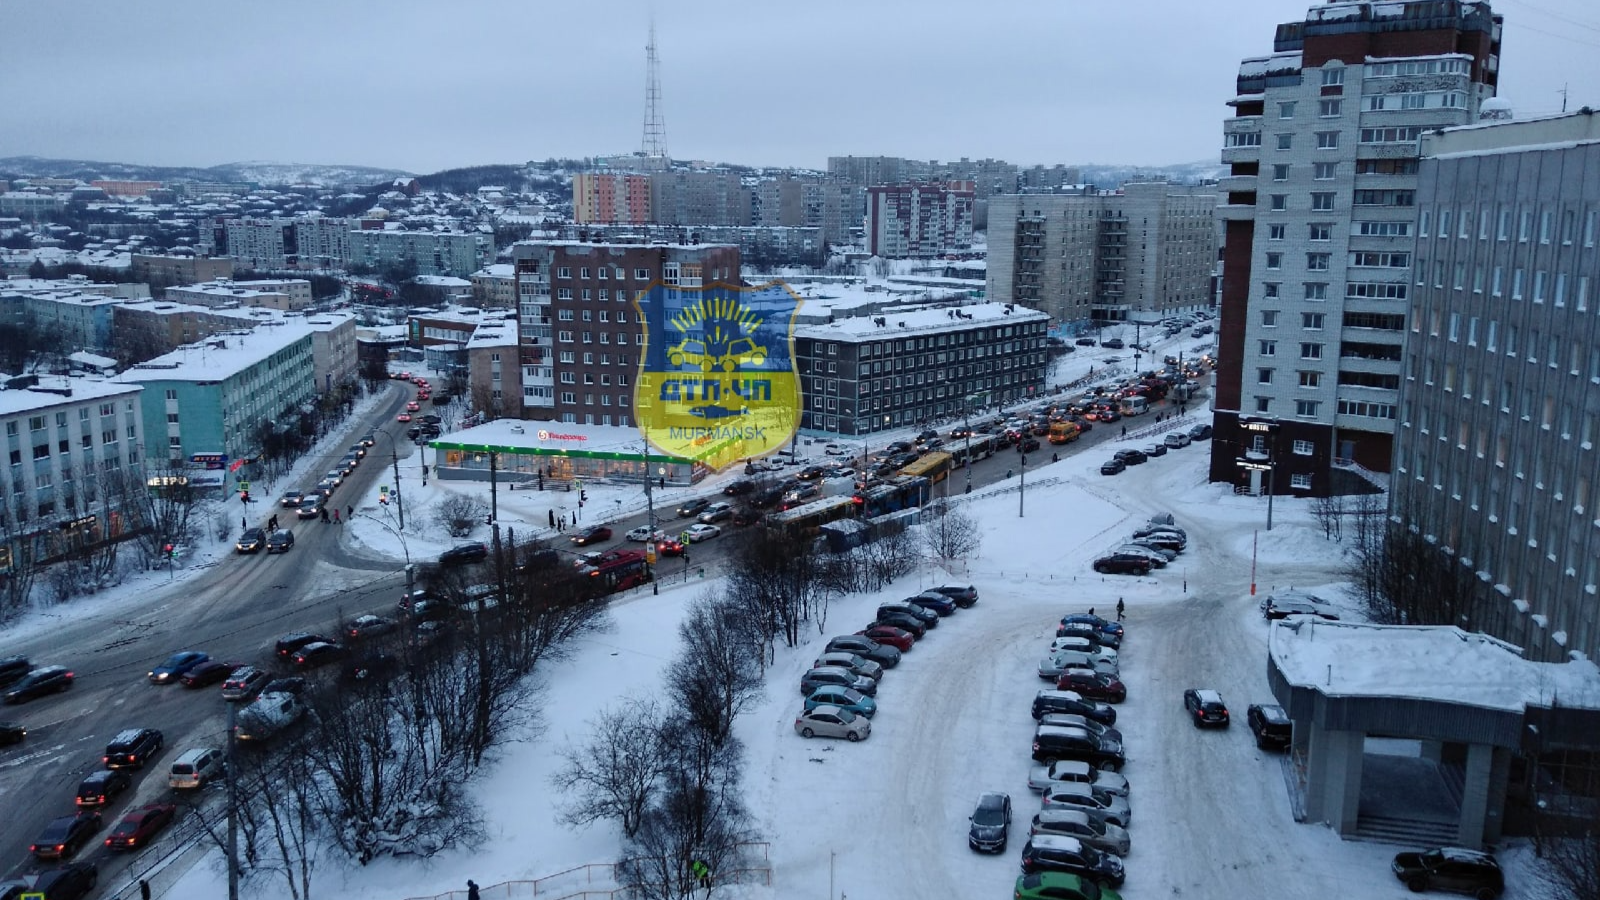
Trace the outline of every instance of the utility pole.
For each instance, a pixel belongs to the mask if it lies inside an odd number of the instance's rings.
[[[239,900],[239,874],[237,840],[238,833],[237,820],[237,793],[235,756],[237,704],[229,703],[227,707],[227,732],[225,752],[225,770],[228,791],[227,832],[228,900]]]
[[[498,520],[497,506],[497,455],[492,449],[489,454],[489,464],[491,491],[491,521],[494,522]]]
[[[650,533],[646,552],[647,572],[649,572],[653,595],[659,595],[659,587],[654,578],[654,561],[659,551],[659,543],[655,540],[656,520],[653,507],[652,474],[650,469],[649,444],[647,439],[644,443],[644,486],[647,504],[647,519],[646,526]]]
[[[399,526],[402,531],[404,527],[404,506],[400,491],[400,471],[398,463],[398,453],[391,435],[391,450],[395,483],[394,495],[399,519]]]
[[[1021,454],[1019,474],[1019,518],[1024,517],[1025,485],[1026,459],[1026,454]]]
[[[964,400],[963,407],[963,420],[964,424],[966,453],[964,463],[964,467],[966,471],[966,493],[970,494],[972,487],[971,429],[970,422],[970,411],[972,404],[972,398],[969,394]]]

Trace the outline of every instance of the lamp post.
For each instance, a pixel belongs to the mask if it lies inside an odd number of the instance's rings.
[[[1264,435],[1265,452],[1249,449],[1242,449],[1243,455],[1237,459],[1237,463],[1242,469],[1265,472],[1266,490],[1268,502],[1266,530],[1271,531],[1273,523],[1273,503],[1276,463],[1275,442],[1279,427],[1277,420],[1245,417],[1240,419],[1240,425],[1243,431],[1251,434]]]
[[[656,528],[656,518],[654,514],[652,484],[652,475],[650,470],[649,441],[645,440],[642,453],[643,461],[644,487],[647,505],[647,519],[646,526],[650,533],[646,551],[646,564],[652,586],[653,595],[659,595],[659,588],[653,574],[655,560],[659,550],[659,543],[655,540]],[[664,465],[658,469],[658,475],[664,479],[666,469]]]
[[[1019,518],[1024,517],[1025,485],[1026,459],[1027,460],[1026,454],[1021,454],[1019,473]]]
[[[399,528],[403,530],[404,526],[404,509],[400,489],[400,469],[398,463],[397,443],[393,435],[382,429],[375,429],[374,434],[384,437],[389,441],[391,448],[392,463],[395,482],[393,492],[399,520]]]

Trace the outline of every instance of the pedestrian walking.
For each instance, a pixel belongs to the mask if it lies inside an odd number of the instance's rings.
[[[556,520],[554,510],[547,510],[548,515],[549,527],[553,529],[556,528]]]
[[[693,863],[691,868],[696,881],[699,886],[707,889],[708,893],[712,886],[711,879],[711,871],[708,865],[702,860],[696,859]]]
[[[333,519],[335,524],[342,524],[341,515],[341,511],[336,508],[333,511]]]
[[[480,894],[478,885],[470,879],[467,882],[468,887],[467,894],[467,900],[480,900]]]
[[[1121,431],[1121,435],[1124,439],[1127,434],[1127,430],[1126,426],[1122,426]]]
[[[325,524],[331,521],[327,507],[322,507],[320,515],[321,522]]]
[[[1119,597],[1116,608],[1118,622],[1124,621],[1125,617],[1125,604],[1123,598]]]
[[[275,514],[269,518],[269,530],[276,531],[278,528],[279,520],[276,514]]]
[[[1095,611],[1093,607],[1088,608],[1088,614],[1089,616],[1093,616],[1095,615]]]
[[[152,890],[148,881],[142,878],[139,882],[140,896],[142,900],[151,900],[152,896]]]
[[[248,523],[247,518],[242,516],[241,519],[241,530],[248,530]]]
[[[354,518],[354,509],[353,505],[348,505],[346,511],[346,518]]]

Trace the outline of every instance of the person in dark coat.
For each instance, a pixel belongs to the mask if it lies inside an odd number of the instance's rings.
[[[467,893],[467,900],[480,900],[480,895],[479,886],[473,881],[469,879],[467,883],[468,888]]]

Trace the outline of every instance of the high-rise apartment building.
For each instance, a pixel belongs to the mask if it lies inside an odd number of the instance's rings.
[[[824,242],[836,244],[849,242],[852,228],[859,228],[864,199],[864,189],[852,184],[831,178],[783,175],[758,182],[755,188],[755,225],[765,227],[819,228]]]
[[[867,214],[865,227],[868,253],[888,258],[930,258],[971,247],[975,190],[972,182],[945,182],[941,183],[915,183],[873,186],[867,189]]]
[[[993,299],[1018,303],[1046,312],[1058,324],[1127,321],[1153,323],[1172,314],[1208,307],[1216,254],[1215,189],[1155,182],[1125,184],[1120,191],[1009,195],[992,198],[989,211],[987,293]]]
[[[224,223],[227,253],[241,268],[274,270],[298,265],[299,257],[293,220],[280,218],[241,218],[228,220]]]
[[[753,202],[752,193],[738,173],[679,169],[649,174],[651,218],[658,225],[710,225],[747,226],[752,224]]]
[[[644,174],[625,172],[586,172],[573,175],[573,219],[580,224],[644,224],[652,221],[651,208],[650,177]]]
[[[638,425],[632,406],[635,377],[644,348],[643,330],[634,300],[656,282],[671,288],[697,288],[715,283],[738,284],[741,258],[736,246],[709,244],[600,244],[571,241],[523,241],[511,247],[517,282],[521,407],[524,418],[627,427]],[[512,391],[514,383],[506,371],[501,370],[501,391]]]
[[[1210,478],[1239,483],[1259,476],[1236,464],[1248,450],[1273,454],[1277,491],[1324,496],[1330,491],[1333,465],[1349,461],[1381,473],[1389,470],[1410,286],[1419,273],[1413,263],[1419,135],[1473,120],[1496,86],[1501,22],[1484,2],[1360,2],[1314,6],[1303,21],[1278,26],[1273,54],[1241,62],[1221,159],[1232,168],[1220,186],[1224,232],[1219,349]],[[1255,416],[1277,422],[1270,447],[1266,432],[1246,430],[1239,420]]]
[[[1595,492],[1600,489],[1600,328],[1600,118],[1587,110],[1573,115],[1520,122],[1494,122],[1424,135],[1417,196],[1416,262],[1407,309],[1406,349],[1399,396],[1390,514],[1427,540],[1475,591],[1470,625],[1523,647],[1535,658],[1558,659],[1569,650],[1600,657],[1600,529],[1595,528]]]
[[[417,274],[466,278],[479,269],[488,253],[488,238],[479,234],[464,232],[408,231],[396,229],[365,229],[348,232],[350,264],[380,268],[409,261],[415,263]]]

